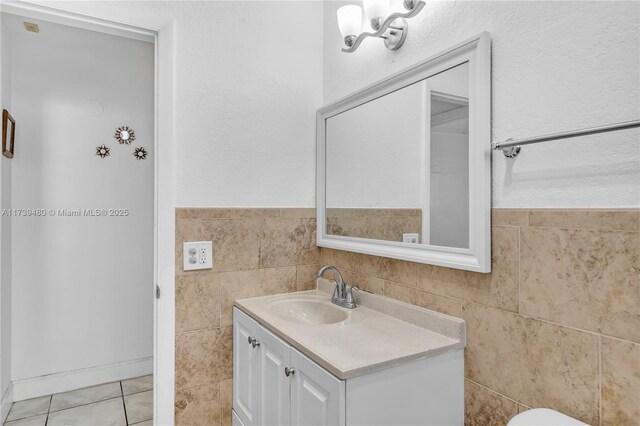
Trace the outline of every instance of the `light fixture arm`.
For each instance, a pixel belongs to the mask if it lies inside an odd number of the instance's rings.
[[[359,46],[365,38],[370,37],[383,38],[387,47],[392,50],[400,48],[405,41],[408,30],[408,26],[405,19],[411,18],[418,14],[426,4],[424,0],[418,1],[405,1],[404,3],[409,11],[404,13],[400,12],[393,13],[386,18],[380,25],[379,29],[374,32],[364,32],[357,36],[351,45],[342,49],[343,52],[350,53],[354,52]],[[388,30],[390,34],[385,34]]]

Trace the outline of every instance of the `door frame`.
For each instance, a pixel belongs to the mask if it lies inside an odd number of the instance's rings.
[[[174,21],[170,20],[156,27],[145,25],[130,24],[22,1],[0,1],[0,12],[7,13],[130,38],[152,42],[155,50],[154,67],[154,200],[154,279],[149,288],[149,295],[154,299],[154,322],[153,377],[154,425],[174,425],[175,374],[175,219],[174,104],[174,48],[175,42]],[[156,285],[160,290],[160,298],[156,298]]]

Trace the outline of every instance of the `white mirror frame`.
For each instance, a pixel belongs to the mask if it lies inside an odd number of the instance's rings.
[[[415,262],[486,273],[491,271],[491,119],[491,92],[490,35],[486,31],[419,63],[326,106],[317,111],[317,168],[316,172],[317,202],[317,246]],[[343,236],[327,235],[326,230],[326,141],[325,136],[326,120],[336,115],[461,64],[469,62],[469,186],[470,190],[469,209],[469,249],[463,249],[423,244],[413,246],[405,243]]]

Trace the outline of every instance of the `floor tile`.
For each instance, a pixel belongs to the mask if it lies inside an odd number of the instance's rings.
[[[150,391],[124,396],[127,418],[129,423],[133,424],[152,419],[153,415],[153,392]]]
[[[138,423],[132,424],[130,423],[131,426],[153,426],[153,420],[149,420]]]
[[[47,426],[126,426],[124,409],[122,397],[94,403],[56,412],[50,413]]]
[[[35,416],[9,422],[5,423],[5,426],[45,426],[47,418],[46,413],[41,415]]]
[[[50,411],[53,412],[101,401],[114,398],[121,396],[120,382],[113,382],[62,393],[54,394],[52,398]]]
[[[43,397],[35,398],[13,403],[6,421],[16,420],[28,417],[32,417],[38,415],[48,413],[51,396],[45,396]]]
[[[151,390],[153,387],[153,378],[152,374],[147,376],[144,376],[122,381],[122,390],[124,395],[127,395],[140,392]]]

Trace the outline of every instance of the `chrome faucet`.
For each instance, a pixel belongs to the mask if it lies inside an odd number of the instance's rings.
[[[359,288],[355,285],[348,285],[341,274],[338,269],[330,265],[324,265],[317,273],[317,278],[322,278],[325,272],[328,270],[332,271],[335,275],[337,279],[335,281],[335,288],[331,299],[332,303],[345,308],[352,309],[356,308],[357,306],[352,294],[353,290],[359,291]]]

